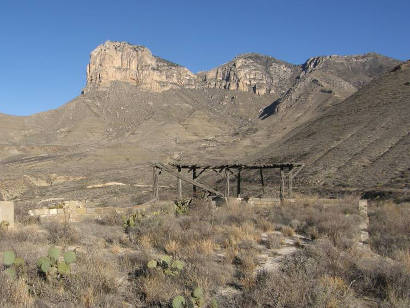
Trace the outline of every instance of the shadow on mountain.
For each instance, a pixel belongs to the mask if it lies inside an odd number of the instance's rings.
[[[264,120],[272,115],[277,112],[277,107],[279,104],[280,103],[280,99],[278,99],[268,106],[264,108],[261,112],[258,117],[260,120]]]

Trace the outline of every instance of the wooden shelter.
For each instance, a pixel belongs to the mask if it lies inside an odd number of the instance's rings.
[[[195,194],[199,188],[211,194],[222,197],[229,197],[231,192],[230,182],[231,176],[236,177],[236,189],[237,197],[240,197],[241,193],[241,173],[245,170],[259,170],[260,179],[263,192],[265,191],[264,170],[271,169],[278,169],[280,172],[280,199],[285,199],[285,194],[286,178],[287,180],[288,197],[292,197],[293,184],[293,180],[297,174],[301,171],[304,165],[300,163],[285,163],[263,164],[256,164],[252,165],[242,164],[210,165],[182,164],[173,163],[175,164],[152,163],[153,169],[153,196],[155,199],[159,199],[159,176],[163,171],[177,178],[177,190],[178,198],[182,199],[182,181],[192,184],[193,194]],[[224,176],[226,183],[224,192],[218,191],[208,185],[199,181],[200,177],[203,176],[206,171],[213,171]],[[182,169],[186,169],[190,172],[192,172],[192,178],[182,174]]]

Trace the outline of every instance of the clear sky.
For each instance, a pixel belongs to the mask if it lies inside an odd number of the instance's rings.
[[[303,63],[308,57],[332,54],[355,54],[375,52],[403,60],[410,59],[410,0],[276,0],[184,0],[91,0],[0,0],[0,113],[26,115],[58,107],[80,94],[85,84],[85,71],[90,52],[98,45],[107,40],[123,41],[146,46],[156,55],[185,66],[194,72],[206,70],[226,62],[242,52],[257,52],[296,64]]]

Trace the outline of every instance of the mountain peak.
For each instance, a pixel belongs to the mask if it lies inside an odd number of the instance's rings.
[[[186,87],[195,87],[196,76],[186,68],[152,55],[151,51],[144,46],[139,46],[124,42],[107,41],[99,46],[90,53],[90,61],[87,67],[87,84],[84,93],[94,89],[107,88],[112,81],[120,81],[136,85],[145,90],[160,92],[171,88]]]

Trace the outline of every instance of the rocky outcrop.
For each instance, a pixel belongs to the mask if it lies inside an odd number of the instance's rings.
[[[155,56],[144,46],[135,46],[125,42],[114,42],[108,41],[98,47],[91,53],[90,62],[87,67],[87,83],[84,93],[96,89],[107,88],[112,82],[117,81],[135,85],[144,90],[155,92],[179,88],[212,88],[250,92],[258,95],[273,94],[279,98],[276,110],[288,108],[298,102],[305,102],[314,100],[325,93],[335,96],[338,100],[346,98],[373,78],[399,63],[393,59],[372,53],[355,56],[340,56],[336,55],[310,58],[303,65],[295,65],[278,60],[272,57],[252,53],[240,55],[227,63],[205,72],[201,72],[195,75],[186,68]]]
[[[159,92],[173,88],[177,88],[182,87],[191,88],[195,87],[197,77],[186,68],[152,55],[151,51],[145,47],[141,46],[135,46],[125,42],[114,42],[108,41],[98,47],[90,54],[90,62],[87,67],[87,85],[83,92],[87,92],[93,89],[107,87],[112,81],[119,81],[133,84],[140,87],[145,90],[149,90],[155,92]]]
[[[280,95],[286,91],[292,84],[295,77],[300,71],[300,67],[276,59],[268,56],[251,53],[238,56],[231,61],[223,65],[206,72],[201,72],[197,75],[205,85],[205,87],[244,91],[249,91],[259,95],[262,95],[271,93]]]
[[[302,72],[301,76],[308,74],[310,74],[315,71],[319,71],[336,76],[358,88],[369,82],[373,78],[385,72],[390,68],[398,64],[397,60],[374,53],[368,53],[363,55],[344,56],[336,55],[324,56],[309,58],[302,66]]]

